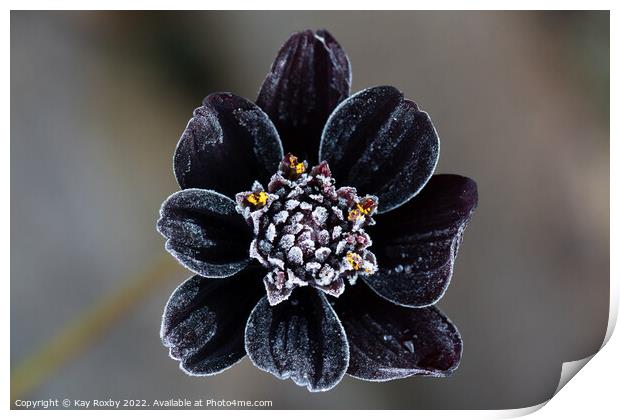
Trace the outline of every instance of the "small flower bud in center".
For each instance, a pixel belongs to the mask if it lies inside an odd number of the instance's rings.
[[[237,194],[237,211],[242,214],[253,229],[255,236],[250,248],[250,255],[270,270],[264,279],[269,302],[274,305],[288,298],[295,287],[311,286],[337,297],[344,291],[346,281],[353,285],[359,275],[372,275],[377,269],[375,255],[367,249],[373,243],[364,228],[375,223],[372,217],[377,208],[378,200],[375,196],[358,197],[356,188],[346,187],[336,189],[328,164],[323,162],[309,170],[306,162],[300,162],[293,154],[287,154],[281,162],[277,173],[273,175],[266,189],[256,182],[252,191]]]

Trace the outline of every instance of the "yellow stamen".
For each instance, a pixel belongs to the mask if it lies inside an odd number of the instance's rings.
[[[362,259],[360,255],[352,252],[348,252],[346,256],[346,260],[349,265],[355,270],[359,270],[362,262]]]
[[[350,210],[348,214],[348,220],[351,221],[356,221],[362,217],[362,215],[359,210],[360,209],[352,209],[354,210]]]
[[[373,212],[375,206],[375,202],[370,198],[366,198],[360,203],[356,203],[356,208],[349,211],[348,216],[348,221],[354,221],[358,220],[364,216],[367,216]]]
[[[249,203],[255,206],[262,207],[267,204],[268,195],[265,191],[261,191],[257,193],[252,193],[247,196],[246,199]]]
[[[360,212],[366,215],[370,214],[374,208],[375,204],[375,203],[372,199],[368,198],[365,198],[361,204],[360,203],[356,204],[357,208],[361,211]]]
[[[301,163],[298,162],[298,158],[294,155],[290,155],[289,157],[289,161],[292,172],[298,175],[304,173],[306,168],[303,162]]]

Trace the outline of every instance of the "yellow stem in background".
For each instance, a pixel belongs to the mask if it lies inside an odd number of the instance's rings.
[[[11,404],[27,395],[40,385],[58,369],[72,358],[84,351],[125,315],[135,308],[137,304],[160,286],[166,283],[180,267],[170,256],[166,254],[156,261],[154,265],[138,276],[127,280],[126,287],[99,302],[96,306],[77,317],[63,328],[36,351],[12,369],[11,380]]]

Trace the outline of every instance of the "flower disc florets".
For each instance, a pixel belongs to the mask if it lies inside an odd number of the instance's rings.
[[[346,280],[354,284],[358,275],[370,275],[377,270],[376,259],[373,253],[366,249],[373,243],[363,227],[374,224],[373,216],[379,202],[375,196],[358,197],[356,189],[351,187],[336,188],[328,164],[323,162],[309,170],[306,162],[299,162],[295,156],[288,153],[280,164],[278,172],[272,176],[266,190],[256,181],[253,190],[236,194],[237,211],[242,214],[253,229],[255,237],[250,246],[250,255],[271,270],[264,278],[268,299],[272,306],[288,298],[295,287],[311,285],[333,296],[339,296],[344,290]]]

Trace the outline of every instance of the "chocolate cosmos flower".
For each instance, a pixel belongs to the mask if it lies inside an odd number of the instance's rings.
[[[312,391],[325,391],[335,386],[346,373],[363,380],[382,381],[418,375],[447,376],[459,366],[463,343],[455,326],[433,305],[443,295],[449,283],[462,234],[478,201],[475,182],[459,175],[432,175],[439,157],[439,138],[428,114],[394,88],[387,86],[369,88],[349,97],[351,76],[348,58],[336,40],[326,31],[306,31],[293,34],[280,50],[255,103],[229,93],[210,94],[195,111],[180,139],[174,157],[174,172],[182,190],[169,197],[162,206],[157,228],[166,239],[166,249],[194,274],[172,293],[163,317],[161,337],[170,354],[189,375],[212,375],[225,370],[247,355],[255,366],[282,379],[289,378]]]

